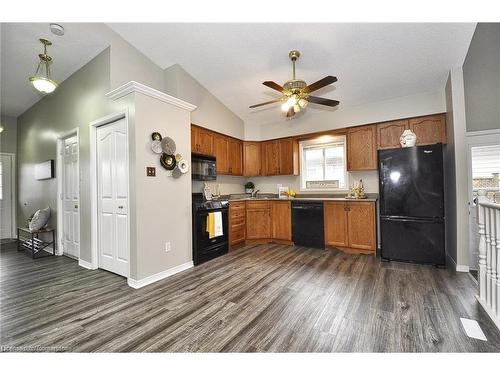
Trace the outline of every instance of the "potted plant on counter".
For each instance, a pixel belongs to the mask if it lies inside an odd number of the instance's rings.
[[[245,193],[251,194],[253,191],[255,187],[254,183],[250,181],[245,184]]]

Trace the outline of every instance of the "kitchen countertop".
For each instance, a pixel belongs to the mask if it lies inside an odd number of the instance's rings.
[[[356,199],[341,197],[306,197],[302,196],[293,198],[288,198],[266,197],[258,197],[254,198],[246,197],[233,197],[229,196],[224,198],[230,202],[235,201],[257,201],[261,200],[268,201],[272,200],[279,201],[345,201],[368,202],[376,202],[378,198],[374,197],[370,197],[363,199]]]

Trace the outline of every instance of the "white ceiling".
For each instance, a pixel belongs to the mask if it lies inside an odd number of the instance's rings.
[[[59,37],[50,32],[48,23],[2,23],[1,28],[1,84],[2,88],[1,103],[1,114],[17,117],[43,97],[36,91],[28,81],[28,77],[34,75],[38,62],[38,55],[42,50],[42,46],[38,39],[43,38],[49,39],[54,44],[48,48],[48,54],[53,57],[53,63],[51,67],[53,79],[59,82],[63,81],[83,66],[108,46],[98,35],[88,33],[89,25],[74,23],[62,24],[65,28],[65,35]]]
[[[162,68],[178,63],[247,123],[264,124],[284,120],[277,105],[251,110],[247,106],[275,98],[280,94],[260,84],[265,80],[273,80],[281,84],[291,78],[291,66],[287,53],[292,49],[300,50],[302,55],[297,64],[297,76],[311,83],[327,75],[336,75],[339,81],[332,86],[316,92],[317,95],[339,100],[342,106],[350,106],[435,90],[443,88],[450,68],[462,65],[475,28],[475,24],[428,23],[404,24],[384,24],[380,23],[364,24],[282,24],[278,23],[256,24],[177,24],[129,23],[108,25]],[[308,116],[322,110],[317,106],[312,105],[307,108]]]

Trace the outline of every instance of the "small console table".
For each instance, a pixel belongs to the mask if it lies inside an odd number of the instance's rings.
[[[18,245],[17,246],[18,251],[26,250],[31,253],[33,259],[48,256],[54,256],[56,250],[55,229],[50,228],[46,228],[34,231],[30,231],[29,228],[18,227],[17,230]],[[40,235],[41,234],[51,234],[52,242],[48,242],[43,239],[43,235],[41,240]],[[46,248],[52,245],[52,254],[44,250]]]

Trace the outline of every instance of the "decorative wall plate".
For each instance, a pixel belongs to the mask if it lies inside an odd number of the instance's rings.
[[[157,132],[153,132],[152,135],[152,140],[154,141],[156,140],[161,141],[162,139],[162,138],[161,134]]]
[[[160,162],[162,166],[166,169],[171,171],[172,170],[176,167],[176,161],[174,156],[170,154],[163,153],[160,158]]]
[[[172,177],[177,178],[179,178],[182,174],[182,173],[178,167],[177,165],[177,167],[173,169],[172,173]]]
[[[181,159],[177,164],[177,168],[179,169],[182,174],[187,173],[189,171],[189,167],[188,163],[185,159]]]
[[[169,137],[165,137],[161,140],[161,144],[163,152],[167,154],[171,155],[175,154],[176,150],[176,145],[174,141],[174,140]]]
[[[162,148],[161,141],[159,140],[153,140],[151,144],[151,148],[154,153],[161,154],[163,153]]]
[[[177,162],[179,162],[183,159],[181,154],[177,153],[175,156]]]

